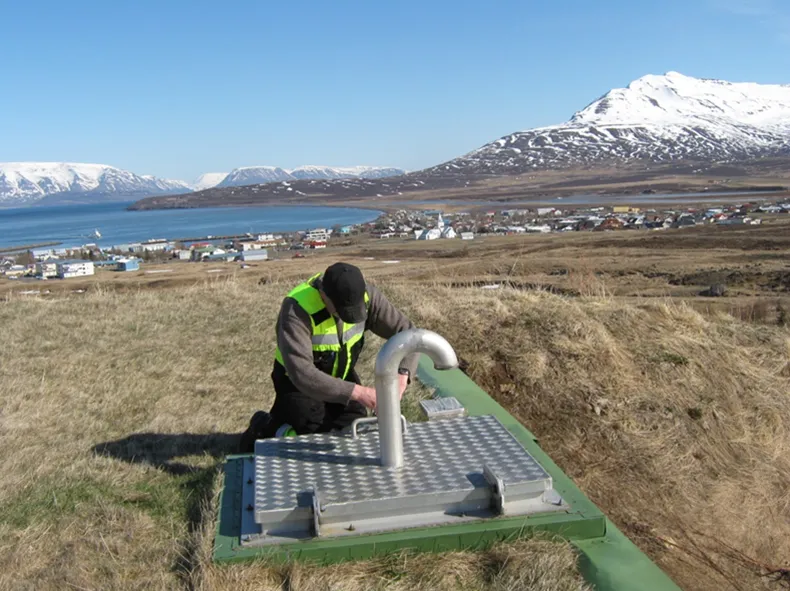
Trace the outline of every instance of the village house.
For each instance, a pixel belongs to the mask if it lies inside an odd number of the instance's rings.
[[[263,261],[268,260],[268,249],[256,249],[254,250],[250,250],[242,251],[238,256],[236,260],[239,260],[244,262]]]
[[[211,253],[202,255],[201,262],[230,262],[235,260],[239,254],[239,252],[230,248],[217,247]]]
[[[94,275],[95,271],[95,267],[93,261],[80,260],[77,259],[73,260],[59,260],[57,263],[57,276],[62,279]]]
[[[272,241],[264,241],[248,239],[247,240],[241,239],[243,240],[237,240],[233,242],[233,247],[237,250],[242,251],[263,250],[267,248],[272,246]]]
[[[60,262],[56,259],[48,259],[43,260],[36,263],[36,269],[35,273],[37,277],[44,279],[54,278],[58,276],[57,262]]]
[[[174,245],[165,239],[154,239],[141,243],[140,246],[143,251],[151,252],[164,251],[170,249]]]
[[[225,250],[213,245],[204,245],[202,246],[198,246],[191,249],[191,254],[190,261],[203,261],[216,254],[224,254]]]
[[[718,220],[716,225],[756,225],[761,223],[761,220],[758,218],[753,218],[746,216],[734,216],[732,217]]]
[[[594,231],[603,231],[618,230],[624,228],[624,222],[618,218],[614,217],[608,217],[603,220],[599,225],[594,228]]]
[[[452,226],[447,226],[442,229],[441,233],[441,237],[447,239],[453,239],[457,237],[457,234],[455,230]]]
[[[673,228],[678,228],[695,226],[697,222],[693,216],[689,214],[683,214],[677,217],[672,225]]]
[[[256,243],[261,245],[261,248],[274,248],[278,246],[283,246],[287,244],[282,234],[273,234],[269,233],[267,234],[258,234]]]
[[[324,228],[318,228],[307,231],[303,239],[304,242],[322,242],[326,243],[329,239],[332,231]]]
[[[4,275],[9,278],[16,279],[23,276],[27,274],[27,267],[24,265],[20,265],[14,264],[9,266],[4,269]]]
[[[50,258],[53,256],[54,252],[52,248],[43,248],[39,249],[34,249],[30,251],[31,255],[37,260],[42,260]]]
[[[552,229],[550,225],[545,224],[543,225],[528,225],[524,228],[522,230],[527,233],[550,233]]]
[[[415,238],[419,240],[433,240],[441,238],[441,231],[437,228],[428,229],[417,231],[415,231]]]
[[[415,230],[414,235],[417,240],[433,240],[443,238],[456,238],[457,235],[454,229],[450,226],[446,226],[441,214],[439,212],[436,227],[423,230]]]
[[[140,270],[139,259],[133,258],[126,258],[116,261],[116,270],[122,272],[128,272]]]

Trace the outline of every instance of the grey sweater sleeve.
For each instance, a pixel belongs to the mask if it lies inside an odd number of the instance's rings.
[[[369,313],[365,328],[382,338],[388,339],[398,333],[415,327],[411,321],[400,311],[375,287],[368,285],[367,289],[370,299]],[[414,377],[419,359],[419,354],[413,354],[404,358],[400,365],[401,368],[409,369],[410,377]]]
[[[354,384],[328,375],[315,367],[312,350],[312,330],[309,315],[291,298],[285,298],[277,322],[277,341],[289,379],[299,391],[318,400],[328,402],[346,404],[350,401]]]

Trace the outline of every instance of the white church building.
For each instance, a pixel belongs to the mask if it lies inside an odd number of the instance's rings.
[[[442,216],[439,214],[436,227],[415,232],[415,238],[419,240],[433,240],[441,238],[456,238],[458,233],[450,226],[445,226]]]

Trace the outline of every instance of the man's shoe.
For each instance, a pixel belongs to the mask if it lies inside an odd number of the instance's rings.
[[[255,441],[264,437],[272,421],[271,415],[267,412],[263,411],[256,411],[250,419],[249,425],[245,432],[241,435],[239,446],[239,453],[253,453]]]
[[[275,434],[275,437],[292,437],[297,435],[295,429],[289,424],[285,423],[278,428]]]

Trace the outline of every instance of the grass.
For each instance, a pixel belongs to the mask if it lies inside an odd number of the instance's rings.
[[[10,296],[0,302],[0,350],[5,352],[0,369],[0,467],[4,476],[0,484],[0,589],[235,589],[240,588],[339,589],[535,589],[585,589],[575,568],[576,556],[567,544],[543,539],[502,545],[482,554],[456,553],[439,557],[402,555],[355,565],[341,565],[324,569],[306,566],[274,567],[264,564],[218,568],[209,561],[222,456],[233,451],[252,411],[269,406],[274,396],[269,378],[274,348],[274,322],[280,302],[289,285],[274,278],[264,284],[214,279],[200,285],[162,290],[113,291],[95,288],[84,294],[46,298]],[[372,362],[380,344],[371,338],[359,368],[364,382],[373,383]],[[410,388],[403,412],[419,420],[418,399],[431,393],[417,383]]]
[[[409,310],[415,322],[443,333],[469,363],[468,373],[537,435],[543,448],[612,519],[686,589],[771,589],[773,584],[761,576],[773,568],[786,568],[790,549],[790,433],[785,418],[790,409],[787,377],[789,333],[784,328],[744,322],[724,313],[705,317],[681,302],[644,302],[638,305],[613,298],[563,298],[552,294],[502,288],[493,296],[485,290],[456,290],[437,286],[413,296],[393,285],[389,293]]]
[[[296,261],[275,262],[242,272],[229,265],[226,277],[208,277],[199,265],[179,267],[171,284],[143,277],[98,277],[83,294],[69,293],[72,283],[57,284],[62,293],[32,298],[9,292],[0,308],[0,460],[5,478],[0,483],[0,588],[191,588],[392,589],[409,588],[548,589],[582,588],[571,547],[548,539],[502,545],[486,553],[390,557],[357,565],[273,567],[263,564],[215,568],[209,561],[218,466],[254,410],[270,405],[274,320],[283,294],[298,280],[324,268],[329,257],[356,261],[418,325],[438,331],[454,345],[470,375],[539,437],[541,446],[618,525],[686,590],[776,589],[779,584],[762,575],[775,568],[788,568],[790,550],[790,335],[783,318],[782,282],[770,280],[783,272],[784,225],[717,234],[688,232],[484,240],[466,246],[462,256],[447,245],[367,244]],[[712,273],[725,266],[741,282],[726,299],[695,298]],[[369,341],[360,374],[372,384],[372,360],[379,343]],[[418,417],[417,399],[430,393],[411,387],[406,410],[412,420]],[[387,265],[364,257],[404,260],[402,265]],[[503,282],[498,290],[481,290],[480,284]]]

